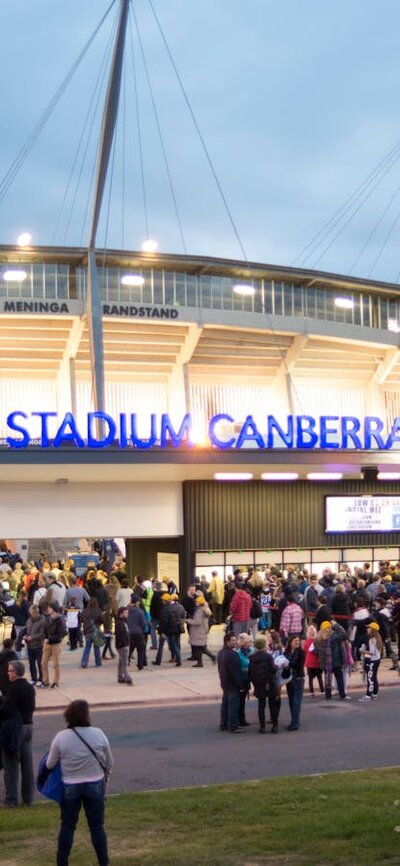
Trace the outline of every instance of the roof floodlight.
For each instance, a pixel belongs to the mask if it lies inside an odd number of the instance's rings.
[[[237,284],[233,286],[233,292],[238,295],[245,296],[253,296],[256,291],[252,285],[248,284]]]
[[[17,245],[21,247],[30,246],[31,244],[32,239],[32,235],[31,234],[27,232],[23,232],[18,236],[17,241]]]
[[[142,244],[142,250],[147,253],[152,253],[156,252],[158,248],[158,244],[157,241],[150,239],[146,239]]]
[[[6,282],[23,282],[27,277],[27,273],[23,270],[19,270],[9,269],[3,272],[3,280]]]
[[[336,297],[334,301],[335,306],[339,308],[346,309],[353,309],[354,305],[354,301],[350,298],[342,297]]]
[[[144,277],[139,275],[131,274],[125,274],[121,279],[121,284],[125,286],[140,287],[144,285],[145,281]]]

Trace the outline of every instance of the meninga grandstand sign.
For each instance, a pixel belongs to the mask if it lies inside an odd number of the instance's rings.
[[[180,424],[172,421],[169,415],[153,413],[145,417],[136,413],[120,413],[116,418],[104,412],[88,412],[84,422],[76,420],[71,412],[61,416],[55,412],[36,411],[29,414],[16,409],[7,416],[7,431],[6,444],[13,449],[23,449],[33,444],[43,448],[60,448],[67,445],[81,449],[99,449],[111,447],[143,449],[175,447],[196,447],[191,414],[185,414]],[[400,418],[396,418],[390,430],[385,432],[385,424],[379,417],[370,416],[360,419],[354,416],[330,416],[288,415],[284,421],[268,414],[261,426],[250,414],[240,423],[228,413],[218,413],[208,421],[208,435],[210,446],[218,450],[239,449],[346,450],[391,450],[400,448]],[[33,435],[32,429],[39,424],[40,437]],[[147,433],[143,437],[143,426]]]

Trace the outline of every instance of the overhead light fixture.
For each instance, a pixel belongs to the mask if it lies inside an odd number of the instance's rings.
[[[334,301],[335,306],[339,308],[346,309],[351,309],[354,307],[354,303],[352,299],[343,297],[336,297]]]
[[[214,474],[214,479],[220,481],[245,481],[253,479],[253,474],[244,472],[243,473],[237,472],[218,472]]]
[[[125,274],[121,279],[121,284],[125,286],[136,287],[140,287],[144,285],[145,281],[144,277],[134,274]]]
[[[252,285],[248,284],[237,284],[233,286],[233,292],[238,295],[245,296],[253,296],[256,291]]]
[[[313,472],[307,474],[307,479],[313,481],[328,481],[341,480],[343,477],[343,473],[337,472]]]
[[[17,241],[17,245],[21,247],[29,246],[31,244],[32,238],[31,234],[27,232],[23,232],[18,236]]]
[[[383,481],[388,481],[392,480],[395,481],[400,480],[400,471],[396,472],[392,471],[393,472],[387,471],[389,472],[383,471],[384,472],[379,471],[377,477],[378,480]]]
[[[3,280],[7,282],[20,282],[24,281],[27,277],[27,273],[23,270],[18,270],[10,269],[3,272]]]
[[[158,244],[157,241],[150,239],[146,239],[142,244],[142,249],[143,251],[148,253],[152,253],[156,252],[158,248]]]
[[[279,472],[275,473],[264,473],[261,475],[261,479],[267,481],[290,481],[298,479],[299,475],[298,473],[290,472]]]

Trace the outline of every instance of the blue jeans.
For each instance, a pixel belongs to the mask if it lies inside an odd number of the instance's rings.
[[[107,839],[104,827],[104,779],[94,782],[85,782],[74,784],[63,784],[63,792],[61,806],[61,825],[58,839],[57,860],[57,866],[68,866],[69,857],[73,842],[74,834],[78,820],[81,807],[83,805],[91,836],[92,843],[98,859],[99,866],[109,866]]]
[[[291,715],[291,725],[298,727],[300,726],[300,713],[304,687],[304,677],[298,677],[292,679],[287,685],[287,690]]]
[[[156,659],[156,664],[161,664],[164,645],[167,640],[171,654],[175,659],[177,663],[181,663],[180,644],[180,635],[170,635],[160,634],[159,639],[159,644]]]
[[[93,639],[90,635],[85,635],[85,645],[81,661],[81,667],[87,667],[90,654],[91,647],[93,646],[95,658],[95,662],[96,666],[102,666],[100,647],[95,645]]]
[[[240,692],[237,690],[232,690],[224,689],[222,698],[221,709],[220,727],[223,729],[235,730],[239,725]]]
[[[150,624],[151,647],[154,649],[157,649],[157,629],[159,625],[159,620],[152,618],[151,617]]]

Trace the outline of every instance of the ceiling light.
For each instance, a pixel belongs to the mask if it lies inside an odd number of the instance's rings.
[[[352,299],[343,297],[336,297],[334,301],[335,306],[344,309],[351,309],[354,307],[354,303]]]
[[[131,274],[125,274],[121,279],[121,284],[125,286],[136,287],[140,287],[144,285],[145,281],[144,277],[139,275]]]
[[[237,284],[233,286],[233,292],[238,295],[245,296],[253,296],[256,291],[252,285],[248,284]]]
[[[388,480],[386,481],[395,480],[400,480],[400,471],[396,472],[389,472],[391,471],[385,472],[386,471],[381,472],[379,471],[377,476],[378,480]]]
[[[20,282],[24,281],[27,277],[26,271],[22,270],[15,270],[11,269],[7,270],[3,273],[3,280],[7,282]]]
[[[214,474],[214,479],[220,481],[244,481],[253,479],[253,474],[244,472],[245,473],[235,472],[218,472]]]
[[[289,481],[298,479],[299,476],[298,473],[292,472],[279,472],[275,473],[264,473],[261,475],[261,479],[267,481]]]
[[[316,481],[341,480],[343,477],[343,473],[337,472],[313,472],[307,474],[308,480]]]
[[[158,248],[158,244],[157,241],[150,239],[146,239],[142,244],[142,249],[143,251],[148,253],[152,253],[156,252]]]
[[[28,246],[31,244],[32,238],[31,234],[27,232],[23,232],[18,236],[17,241],[17,245],[21,247]]]

